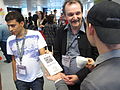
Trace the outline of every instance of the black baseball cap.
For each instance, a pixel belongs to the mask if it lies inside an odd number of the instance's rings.
[[[93,6],[89,11],[87,17],[87,21],[92,24],[95,28],[97,34],[101,41],[107,44],[120,44],[120,4],[117,3],[112,1],[103,1]]]

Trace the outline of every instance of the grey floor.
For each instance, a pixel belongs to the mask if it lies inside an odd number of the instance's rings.
[[[12,77],[12,67],[11,63],[9,64],[3,62],[5,59],[5,57],[4,57],[2,52],[0,50],[0,57],[1,55],[3,59],[1,60],[0,61],[0,72],[2,76],[2,90],[16,90]],[[44,78],[45,80],[44,86],[44,90],[56,90],[54,86],[54,82],[52,81],[46,80],[45,76]],[[43,71],[44,73],[44,68]]]

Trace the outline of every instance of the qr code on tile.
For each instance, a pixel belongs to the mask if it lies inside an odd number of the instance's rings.
[[[44,60],[45,60],[47,64],[53,61],[53,59],[49,56],[45,57]]]

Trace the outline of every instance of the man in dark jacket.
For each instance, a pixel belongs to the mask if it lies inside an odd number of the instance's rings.
[[[97,58],[95,63],[96,67],[92,70],[92,72],[87,75],[87,76],[83,81],[80,87],[81,87],[81,90],[120,90],[120,80],[119,75],[120,77],[120,68],[119,70],[120,64],[120,41],[119,37],[120,35],[120,4],[116,3],[112,1],[104,1],[100,3],[93,6],[88,13],[87,18],[87,36],[92,46],[96,46],[100,55]],[[57,90],[68,90],[65,83],[62,79],[61,77],[62,75],[63,74],[59,73],[56,75],[48,77],[48,79],[56,81],[55,87],[56,85]]]
[[[64,26],[59,29],[58,30],[56,37],[54,48],[54,56],[59,63],[63,68],[66,75],[70,75],[76,76],[76,73],[80,70],[84,68],[82,67],[77,67],[77,64],[76,59],[78,56],[87,57],[94,59],[96,59],[96,58],[98,54],[96,48],[92,47],[88,41],[87,36],[86,38],[85,28],[86,28],[83,21],[83,7],[80,1],[78,0],[68,0],[70,1],[66,1],[63,6],[63,12],[65,16],[66,20],[68,20],[68,25]],[[70,90],[79,90],[79,87],[80,83],[75,83],[75,85],[71,85],[71,82],[66,82],[68,85]],[[83,73],[83,77],[81,76],[80,81],[81,83],[83,79],[89,72],[89,70],[88,69],[82,70],[86,72],[86,73]],[[67,78],[71,78],[71,76],[70,77]],[[87,70],[87,72],[85,71]]]

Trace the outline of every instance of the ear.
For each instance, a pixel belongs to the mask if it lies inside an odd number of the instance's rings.
[[[22,21],[19,23],[23,26],[24,26],[24,22]]]
[[[64,15],[64,19],[67,20],[67,16],[65,12],[63,15]]]
[[[92,35],[94,34],[94,27],[90,22],[88,25],[89,34]]]
[[[66,16],[67,15],[64,15],[64,19],[67,20],[68,20]]]

